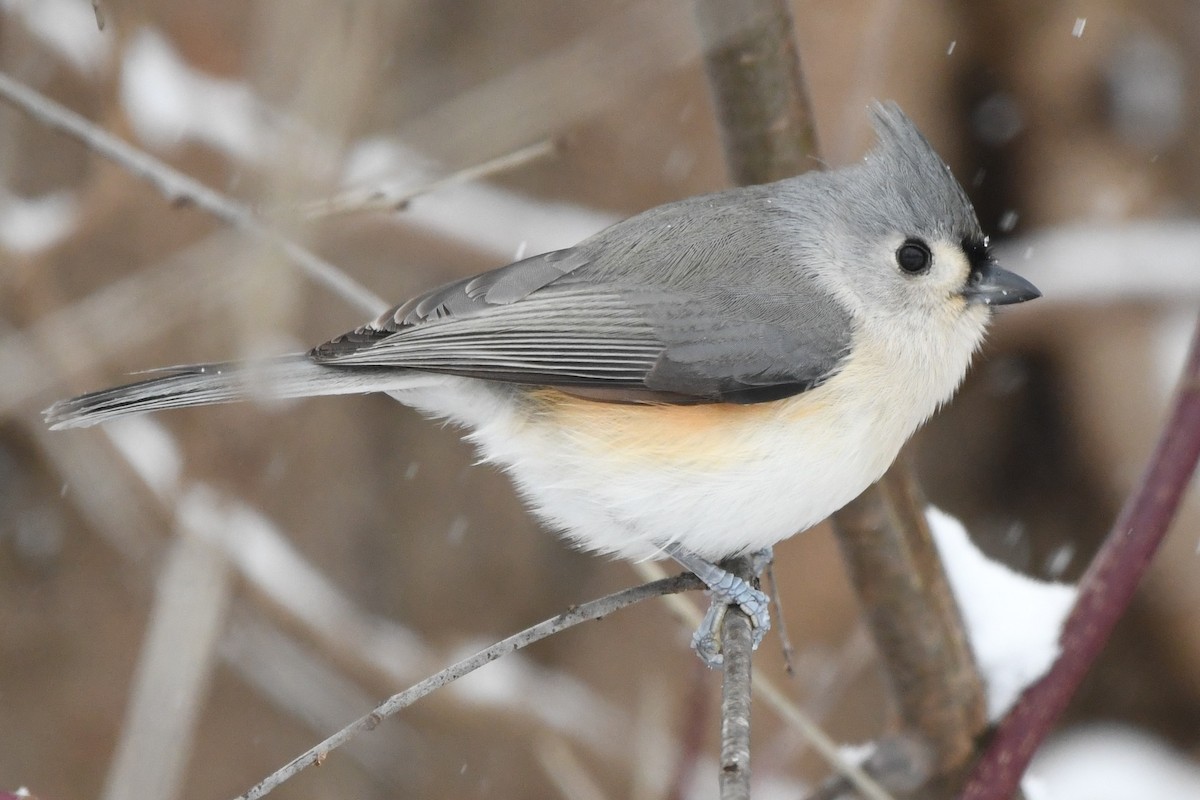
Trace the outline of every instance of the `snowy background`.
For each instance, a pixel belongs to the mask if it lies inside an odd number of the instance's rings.
[[[152,367],[305,348],[361,323],[369,316],[268,250],[191,208],[173,206],[125,171],[0,105],[0,792],[26,785],[41,798],[229,798],[386,696],[478,646],[638,579],[629,566],[577,555],[528,519],[502,476],[478,466],[456,436],[379,396],[182,411],[95,430],[48,434],[37,412],[52,401]],[[940,546],[968,569],[966,617],[991,632],[978,648],[999,708],[1054,643],[1045,628],[1077,579],[1152,447],[1200,302],[1200,6],[1188,0],[961,3],[850,0],[793,4],[825,161],[847,164],[869,146],[868,100],[892,97],[920,124],[969,190],[1006,263],[1041,286],[1045,299],[1005,311],[960,396],[918,436],[911,450],[930,501],[963,522],[981,552],[1040,583],[1027,595],[971,549],[954,521],[939,516]],[[317,0],[101,2],[104,30],[87,0],[0,0],[0,68],[110,131],[250,205],[388,301],[519,256],[570,244],[624,215],[727,184],[690,5],[682,0],[564,3],[553,0],[322,3]],[[658,602],[558,636],[430,698],[277,792],[277,797],[703,797],[713,793],[717,678],[697,665],[684,628]],[[1130,614],[1026,784],[1030,800],[1151,800],[1200,796],[1200,507],[1193,493]],[[778,547],[777,575],[799,673],[783,685],[839,742],[864,742],[892,729],[894,710],[832,538],[823,526]],[[797,797],[828,772],[799,734],[763,709],[755,717],[755,774],[760,796]],[[402,212],[317,213],[331,200],[421,191]],[[442,179],[520,150],[523,163],[480,181]],[[781,676],[778,641],[769,637],[757,662]]]

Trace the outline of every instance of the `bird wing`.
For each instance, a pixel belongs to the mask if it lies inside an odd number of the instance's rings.
[[[410,368],[515,383],[554,386],[586,396],[625,402],[758,402],[790,396],[818,385],[835,372],[849,348],[851,325],[848,314],[810,279],[798,289],[752,296],[739,287],[705,280],[689,291],[678,280],[648,281],[649,270],[605,268],[609,248],[588,244],[541,255],[440,287],[417,297],[370,324],[316,348],[309,354],[317,363],[342,366]],[[703,250],[690,256],[674,254],[671,274],[688,274],[688,257],[704,258]],[[625,263],[635,257],[627,248],[619,256]]]

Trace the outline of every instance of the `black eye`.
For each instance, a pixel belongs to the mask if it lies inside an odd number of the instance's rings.
[[[916,239],[908,239],[896,250],[896,261],[900,268],[909,274],[920,274],[928,271],[932,263],[932,255],[930,250],[924,242]]]

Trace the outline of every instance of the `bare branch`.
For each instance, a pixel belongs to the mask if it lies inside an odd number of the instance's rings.
[[[1060,655],[1045,677],[1028,689],[998,727],[986,751],[976,765],[962,795],[962,800],[1005,800],[1013,795],[1033,754],[1052,729],[1124,613],[1147,566],[1165,536],[1200,458],[1200,328],[1198,324],[1170,416],[1139,486],[1127,500],[1119,516],[1081,582],[1077,602],[1063,629]]]
[[[393,696],[368,713],[288,763],[235,800],[257,800],[308,767],[323,762],[330,752],[340,747],[360,733],[372,730],[385,720],[429,694],[505,655],[586,621],[600,619],[618,610],[652,597],[703,588],[702,584],[692,575],[685,574],[644,584],[617,592],[579,606],[500,641]]]
[[[749,618],[743,613],[732,613],[732,607],[723,619],[722,632],[723,675],[721,716],[720,793],[721,800],[749,800],[751,771],[750,766],[751,703],[753,632]],[[745,581],[757,580],[751,557],[744,557],[723,565]]]
[[[817,148],[813,118],[796,47],[789,4],[781,0],[755,0],[751,2],[730,2],[726,0],[696,0],[696,15],[705,44],[705,64],[717,109],[728,167],[735,182],[742,185],[769,182],[801,173],[812,167]]]
[[[519,167],[558,151],[558,143],[552,139],[545,139],[538,142],[466,169],[460,170],[416,188],[406,189],[391,185],[386,185],[374,188],[348,191],[331,198],[314,202],[306,205],[304,211],[309,219],[371,211],[401,211],[417,197],[449,187],[471,182]]]
[[[800,733],[826,762],[856,788],[862,795],[870,800],[892,800],[887,791],[860,767],[847,760],[838,749],[838,745],[822,730],[816,721],[794,703],[787,693],[766,675],[755,669],[753,676],[752,687],[754,696],[761,700],[787,724]],[[703,614],[695,605],[682,596],[671,595],[664,598],[669,608],[687,629],[694,629],[701,621]],[[664,573],[660,565],[650,562],[640,562],[632,566],[645,579],[661,580]]]
[[[47,127],[75,139],[89,149],[121,166],[134,176],[148,183],[174,205],[192,205],[262,242],[277,247],[317,282],[368,314],[377,315],[388,308],[389,304],[354,280],[334,265],[278,232],[256,217],[249,209],[103,130],[83,117],[56,103],[4,73],[0,73],[0,98],[17,107]]]
[[[984,689],[951,591],[923,512],[924,502],[902,460],[873,487],[836,514],[833,521],[842,553],[890,680],[904,727],[932,748],[934,774],[944,774],[965,763],[973,753],[975,738],[987,724]]]
[[[785,670],[789,677],[795,677],[795,662],[796,651],[790,637],[784,612],[774,573],[774,560],[766,566],[765,574],[768,584],[772,607],[772,614],[775,629],[779,638]]]

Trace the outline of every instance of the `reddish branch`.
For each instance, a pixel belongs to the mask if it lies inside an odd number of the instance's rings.
[[[1006,800],[1013,796],[1033,754],[1052,729],[1124,613],[1147,566],[1165,536],[1200,457],[1200,329],[1198,325],[1169,421],[1164,429],[1142,481],[1125,506],[1080,584],[1079,597],[1060,638],[1061,654],[1045,677],[1026,691],[995,732],[989,746],[977,764],[961,796],[962,800]]]

